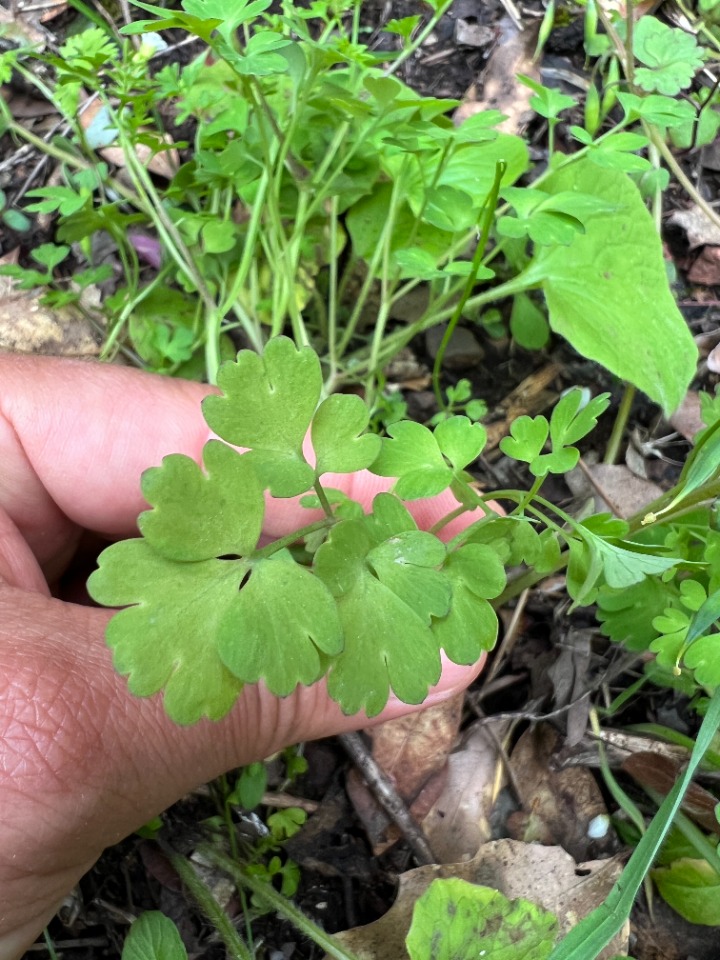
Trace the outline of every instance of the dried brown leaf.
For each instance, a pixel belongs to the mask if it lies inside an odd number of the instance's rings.
[[[445,781],[447,759],[457,740],[464,696],[461,694],[442,703],[411,715],[382,723],[368,731],[372,741],[372,756],[391,779],[401,797],[408,803],[410,811],[416,820],[421,823],[441,792]],[[383,811],[360,775],[354,770],[348,775],[347,790],[352,802],[367,832],[376,855],[382,852],[399,839],[399,831]]]
[[[568,851],[576,860],[581,861],[610,851],[614,841],[610,832],[602,839],[594,839],[587,835],[591,822],[600,815],[607,815],[607,809],[596,781],[590,771],[579,767],[553,770],[553,756],[563,745],[558,733],[547,724],[539,724],[523,734],[511,754],[510,763],[523,807],[521,813],[513,815],[507,824],[515,837],[527,839],[526,832],[531,829],[533,837],[546,842],[550,839]]]
[[[448,759],[448,771],[443,791],[424,820],[423,827],[433,851],[441,864],[468,860],[476,856],[482,845],[491,838],[490,817],[497,793],[505,783],[502,762],[498,747],[499,740],[503,738],[509,727],[507,723],[492,725],[475,724],[465,732],[461,745]]]
[[[588,862],[577,866],[571,857],[559,847],[545,847],[508,840],[499,840],[485,844],[476,858],[464,863],[421,867],[401,875],[398,895],[391,909],[374,923],[335,935],[362,960],[404,960],[407,956],[405,941],[415,903],[434,879],[454,877],[499,890],[510,899],[522,897],[556,914],[563,934],[605,900],[623,867],[620,858]],[[599,956],[598,960],[606,960],[628,951],[628,930],[627,926]]]

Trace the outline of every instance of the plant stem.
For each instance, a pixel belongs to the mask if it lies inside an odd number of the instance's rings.
[[[668,147],[660,136],[656,128],[647,124],[643,124],[647,134],[661,155],[663,159],[675,177],[692,200],[703,212],[713,225],[720,229],[720,216],[717,212],[702,196],[686,175]]]
[[[631,384],[626,384],[618,411],[608,443],[603,461],[606,464],[616,464],[621,444],[627,425],[632,405],[636,392],[636,388]]]
[[[54,944],[50,936],[49,932],[46,927],[43,931],[43,936],[50,960],[58,960],[58,956],[55,950]]]
[[[469,273],[460,298],[456,304],[441,341],[435,358],[432,375],[433,388],[438,406],[442,411],[447,406],[442,396],[440,385],[440,372],[447,347],[469,299],[474,286],[488,240],[495,213],[501,182],[507,167],[504,161],[497,161],[493,183],[485,202],[480,235],[474,253]]]
[[[338,940],[325,932],[322,928],[307,917],[294,904],[279,893],[268,883],[248,873],[230,858],[211,847],[204,847],[200,850],[205,857],[231,876],[235,882],[251,891],[258,899],[263,901],[278,914],[293,924],[300,932],[304,934],[335,960],[359,960],[356,956]]]
[[[332,526],[336,521],[334,517],[327,516],[323,519],[319,520],[285,536],[265,546],[254,551],[250,559],[254,560],[261,559],[265,559],[285,548],[291,546],[303,538],[315,532]]]
[[[398,58],[385,70],[385,74],[389,76],[397,72],[400,66],[419,48],[434,29],[440,20],[451,7],[454,0],[446,0],[436,11],[425,26],[411,43],[403,50]]]
[[[325,513],[328,520],[334,521],[334,517],[332,508],[324,489],[319,480],[314,481],[314,489],[320,502],[322,508]]]
[[[200,878],[194,868],[186,858],[178,854],[166,845],[162,844],[163,851],[178,874],[182,882],[208,920],[214,926],[226,947],[231,960],[253,960],[252,954],[240,937],[227,914],[220,906],[210,890]]]

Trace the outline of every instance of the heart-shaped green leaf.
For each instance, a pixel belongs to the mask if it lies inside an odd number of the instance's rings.
[[[350,473],[369,467],[379,454],[381,446],[380,436],[365,433],[368,425],[369,413],[367,406],[359,396],[335,394],[329,397],[321,404],[314,416],[311,430],[312,442],[316,457],[316,473],[318,477],[327,472]]]
[[[477,458],[484,447],[487,440],[487,432],[481,424],[474,423],[464,416],[452,416],[438,424],[434,430],[434,436],[441,452],[456,470],[461,470]]]
[[[485,428],[463,416],[453,416],[439,423],[433,432],[416,422],[402,421],[387,427],[390,439],[383,439],[381,453],[372,465],[372,472],[378,475],[399,478],[394,490],[401,499],[411,500],[434,496],[448,487],[463,468],[475,459],[484,447],[487,436]]]
[[[314,472],[303,456],[302,445],[321,394],[322,378],[318,357],[311,348],[297,349],[290,339],[282,337],[268,341],[262,357],[248,350],[240,352],[236,361],[221,366],[217,382],[224,395],[207,397],[203,403],[205,419],[212,430],[229,443],[251,449],[248,455],[261,481],[275,497],[289,497],[305,492],[313,485]]]
[[[541,452],[549,435],[549,424],[545,417],[539,416],[532,418],[525,416],[521,416],[512,423],[510,430],[511,436],[503,438],[500,442],[500,449],[507,456],[520,461],[531,463]]]
[[[444,459],[432,432],[420,424],[409,421],[402,421],[388,426],[387,431],[391,439],[383,439],[381,452],[372,465],[372,472],[380,476],[399,478],[395,488],[398,497],[409,500],[431,497],[441,492],[452,483],[453,472]]]
[[[142,514],[138,521],[140,530],[152,547],[168,559],[182,561],[197,561],[225,555],[246,555],[255,549],[262,528],[264,513],[264,500],[261,486],[248,459],[220,441],[210,441],[204,447],[203,458],[207,473],[203,473],[200,468],[191,458],[176,453],[163,458],[162,466],[147,470],[142,477],[142,493],[153,509]]]
[[[470,664],[476,662],[483,651],[491,649],[497,637],[498,624],[497,617],[487,598],[497,597],[503,591],[506,581],[505,570],[495,550],[485,545],[469,543],[450,553],[443,567],[443,571],[452,586],[452,604],[446,616],[433,620],[432,629],[440,645],[453,663]]]

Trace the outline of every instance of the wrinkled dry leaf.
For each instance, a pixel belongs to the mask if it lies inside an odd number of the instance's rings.
[[[720,246],[704,246],[698,257],[693,263],[688,272],[688,280],[692,283],[708,286],[714,286],[720,284]]]
[[[655,752],[640,752],[630,755],[623,763],[621,768],[643,786],[660,793],[663,797],[669,793],[682,772],[683,765]],[[700,826],[712,833],[717,833],[719,826],[715,810],[718,801],[715,796],[692,781],[681,804],[684,812]]]
[[[33,46],[38,53],[44,49],[49,38],[49,34],[39,26],[37,19],[33,17],[31,13],[23,13],[22,6],[18,3],[13,3],[8,6],[0,3],[0,29],[5,40],[12,41],[21,46]]]
[[[710,353],[707,358],[707,365],[709,370],[714,373],[720,373],[720,344],[717,344]]]
[[[598,512],[609,510],[617,516],[625,519],[637,513],[661,495],[663,491],[657,484],[639,477],[624,465],[597,464],[587,467],[587,473],[596,495],[595,507]]]
[[[414,714],[385,722],[367,731],[372,741],[372,756],[392,780],[399,794],[409,805],[410,811],[418,822],[422,822],[442,790],[445,780],[447,759],[456,742],[461,718],[464,695],[460,694],[446,701]],[[347,779],[347,792],[365,828],[377,856],[399,839],[399,831],[379,805],[358,771],[352,769]]]
[[[534,115],[528,103],[534,92],[517,81],[517,74],[522,73],[540,82],[539,70],[532,60],[537,38],[537,28],[519,30],[510,17],[503,17],[499,24],[499,39],[489,58],[481,80],[482,92],[478,97],[478,85],[474,84],[468,91],[463,102],[456,110],[453,120],[458,125],[471,116],[484,110],[496,109],[508,117],[496,128],[507,133],[517,134],[522,132]]]
[[[569,745],[574,745],[582,740],[588,725],[590,702],[586,694],[589,688],[588,673],[591,651],[591,640],[596,631],[570,628],[565,635],[558,657],[548,669],[546,674],[553,684],[553,706],[557,708],[567,706],[565,742]]]
[[[563,745],[557,732],[548,724],[539,724],[523,734],[512,752],[510,761],[523,809],[508,818],[508,829],[516,839],[560,845],[579,862],[611,851],[614,841],[614,835],[609,831],[604,838],[594,839],[588,836],[589,825],[596,818],[607,814],[606,806],[594,776],[588,770],[581,768],[554,769],[553,756]]]
[[[522,897],[556,914],[563,934],[604,901],[622,869],[620,858],[584,863],[578,869],[572,858],[559,847],[546,847],[509,840],[499,840],[486,844],[475,859],[466,863],[421,867],[401,875],[397,898],[390,911],[374,923],[335,935],[362,960],[402,960],[407,957],[405,939],[411,921],[413,906],[434,879],[455,877],[499,890],[510,899]],[[627,926],[600,955],[598,960],[605,960],[628,951],[628,931]]]
[[[720,230],[696,204],[686,209],[674,211],[668,218],[668,222],[682,228],[685,232],[689,248],[693,250],[707,244],[714,245],[720,245]]]
[[[705,427],[700,415],[700,400],[697,391],[688,391],[680,407],[670,416],[669,421],[673,428],[691,443],[696,434]]]
[[[461,745],[448,759],[448,771],[443,791],[424,820],[423,827],[432,849],[440,863],[451,863],[471,860],[491,837],[490,817],[497,794],[505,783],[503,763],[497,747],[509,728],[509,723],[495,723],[491,726],[487,724],[475,724],[465,732]]]
[[[467,20],[458,17],[455,22],[455,43],[461,46],[482,47],[488,46],[494,40],[495,34],[494,30],[490,27],[480,24],[475,21]]]
[[[93,357],[99,354],[97,335],[86,318],[69,306],[57,311],[41,305],[36,291],[21,291],[14,289],[12,278],[0,277],[0,349],[11,352],[39,354],[72,357]]]
[[[7,104],[8,112],[16,119],[29,119],[57,113],[53,105],[46,100],[42,100],[14,90],[9,86],[1,86],[0,95]]]

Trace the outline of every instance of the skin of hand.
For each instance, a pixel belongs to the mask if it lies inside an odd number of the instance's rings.
[[[51,918],[60,902],[106,847],[123,838],[190,790],[235,767],[261,759],[290,744],[367,726],[365,715],[344,717],[320,683],[280,700],[260,685],[247,687],[231,714],[219,723],[203,721],[189,728],[175,726],[164,714],[161,698],[137,699],[128,693],[124,679],[115,673],[103,636],[111,611],[55,599],[49,587],[70,565],[84,529],[115,539],[137,535],[136,518],[145,507],[139,484],[141,473],[168,453],[181,452],[198,459],[209,434],[199,406],[209,387],[145,374],[134,370],[59,359],[0,355],[0,892],[0,960],[18,960]],[[436,703],[462,690],[480,671],[482,662],[467,668],[444,662],[443,675],[425,703]],[[341,487],[366,505],[392,482],[364,474],[324,478],[329,486]],[[269,514],[265,533],[273,538],[310,521],[313,515],[289,500]],[[457,504],[449,494],[411,505],[419,526],[427,528]],[[414,709],[392,700],[376,723]],[[442,533],[449,539],[473,516],[452,522]]]

